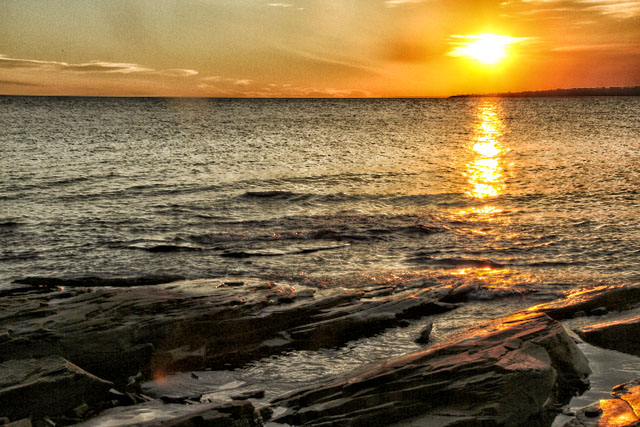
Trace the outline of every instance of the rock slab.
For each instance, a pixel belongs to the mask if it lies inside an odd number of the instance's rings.
[[[349,377],[317,388],[299,391],[287,397],[273,401],[272,405],[288,408],[273,421],[295,425],[325,426],[334,425],[363,426],[387,426],[403,420],[413,419],[416,425],[493,425],[524,426],[549,425],[560,405],[567,402],[571,396],[586,389],[585,379],[590,372],[587,360],[560,324],[543,313],[532,312],[518,314],[480,325],[447,341],[423,350],[365,368]]]
[[[109,393],[112,383],[101,379],[85,371],[59,356],[45,357],[47,358],[15,360],[0,363],[0,417],[6,417],[12,420],[17,420],[31,416],[36,417],[54,416],[61,415],[85,404],[90,406],[109,399]]]
[[[585,341],[593,345],[605,348],[640,356],[640,315],[632,317],[601,323],[585,326],[583,328],[576,330],[576,333]]]
[[[564,320],[587,315],[602,315],[612,311],[623,311],[633,309],[640,306],[640,285],[604,285],[591,288],[578,290],[569,294],[565,298],[534,306],[528,310],[533,311],[544,312],[556,320]]]
[[[155,286],[92,289],[75,287],[79,283],[73,282],[72,290],[22,296],[0,301],[0,342],[3,346],[0,362],[57,355],[98,376],[114,382],[119,388],[126,384],[129,377],[141,372],[144,378],[158,378],[179,371],[234,368],[253,360],[294,349],[314,350],[339,346],[351,340],[376,334],[387,328],[401,326],[408,320],[452,310],[457,306],[443,301],[449,290],[434,290],[420,283],[414,288],[400,291],[390,288],[367,290],[330,289],[318,290],[282,283],[265,282],[257,279],[247,279],[242,282],[216,279],[202,279]]]

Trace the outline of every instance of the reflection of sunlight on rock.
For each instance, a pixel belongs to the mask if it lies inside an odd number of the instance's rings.
[[[637,422],[638,419],[635,415],[628,403],[620,399],[609,399],[605,400],[600,400],[600,407],[603,412],[599,420],[598,426],[615,427],[630,426],[633,422]]]

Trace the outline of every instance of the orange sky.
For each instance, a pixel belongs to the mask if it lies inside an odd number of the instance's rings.
[[[1,0],[0,5],[0,94],[155,96],[447,96],[452,94],[561,88],[640,85],[640,1],[588,0],[322,0]],[[494,64],[485,64],[473,59],[449,54],[464,37],[482,33],[508,35],[518,41],[508,46],[506,58]]]

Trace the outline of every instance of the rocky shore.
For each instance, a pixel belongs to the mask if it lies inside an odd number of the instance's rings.
[[[574,341],[579,337],[592,344],[638,355],[640,286],[597,287],[475,326],[445,340],[428,345],[432,316],[454,310],[474,291],[470,287],[438,286],[418,280],[401,289],[388,285],[364,289],[313,289],[287,283],[244,278],[207,279],[164,283],[161,277],[142,282],[110,281],[94,278],[70,280],[34,278],[0,302],[0,422],[16,427],[66,425],[95,420],[100,414],[113,425],[132,425],[125,417],[119,422],[113,408],[129,407],[138,413],[149,411],[156,415],[150,419],[136,418],[135,425],[209,425],[213,426],[296,425],[531,425],[548,426],[573,396],[588,388],[589,363]],[[314,351],[334,347],[393,328],[401,328],[419,320],[426,325],[417,339],[426,345],[422,350],[364,367],[343,378],[333,378],[266,402],[260,390],[228,399],[203,398],[202,394],[149,396],[140,385],[151,379],[159,383],[177,373],[235,369],[252,361],[294,350]],[[598,425],[584,422],[612,418],[610,408],[628,408],[637,415],[637,383],[632,382],[615,390],[611,404],[598,403],[599,409],[578,411],[568,425]],[[567,333],[561,321],[583,319],[574,332]]]

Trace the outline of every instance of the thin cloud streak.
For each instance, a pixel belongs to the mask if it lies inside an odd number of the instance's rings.
[[[612,17],[620,19],[626,19],[635,17],[640,15],[640,1],[616,0],[521,0],[517,1],[509,0],[501,4],[502,7],[517,7],[521,5],[527,8],[518,12],[521,15],[531,15],[541,13],[558,13],[565,14],[568,12],[580,12],[593,13]],[[541,6],[534,9],[530,9],[538,5]],[[554,4],[559,7],[549,7]]]
[[[426,0],[386,0],[384,3],[386,7],[391,8],[392,8],[409,4],[423,3]]]
[[[186,77],[199,74],[198,71],[189,69],[176,69],[158,70],[131,63],[116,63],[96,60],[85,63],[76,64],[56,61],[47,61],[30,59],[10,58],[5,55],[0,54],[0,69],[17,69],[51,71],[86,73],[92,73],[151,74],[180,77]]]

